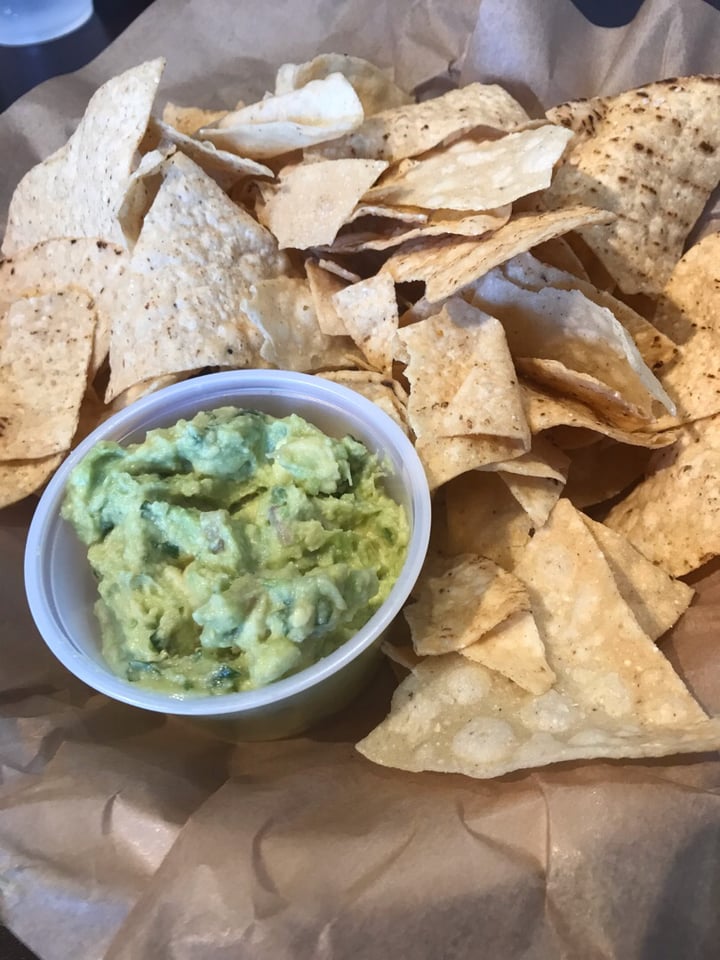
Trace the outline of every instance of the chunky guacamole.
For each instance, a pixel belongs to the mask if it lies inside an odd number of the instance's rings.
[[[306,667],[332,652],[355,633],[384,602],[405,561],[409,532],[404,510],[382,490],[382,466],[364,445],[349,437],[335,440],[296,415],[280,418],[226,406],[148,433],[142,443],[125,447],[111,441],[98,444],[72,471],[62,511],[87,546],[89,561],[98,580],[99,599],[96,610],[102,629],[104,657],[117,674],[146,687],[178,695],[220,693],[255,689]]]

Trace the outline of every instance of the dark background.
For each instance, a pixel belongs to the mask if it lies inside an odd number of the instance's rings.
[[[0,46],[0,112],[4,111],[12,102],[36,85],[51,77],[76,70],[88,63],[107,46],[150,4],[151,0],[94,0],[95,12],[89,21],[75,32],[48,43],[14,47]],[[0,960],[5,960],[5,955],[0,946]]]

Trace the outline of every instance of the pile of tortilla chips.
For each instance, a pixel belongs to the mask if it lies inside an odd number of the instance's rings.
[[[358,745],[375,762],[412,770],[457,771],[482,778],[570,758],[655,756],[720,748],[720,719],[708,718],[656,644],[692,602],[693,589],[678,579],[720,553],[720,234],[711,234],[682,252],[720,177],[720,80],[709,76],[663,81],[613,97],[563,104],[534,119],[500,86],[476,83],[418,103],[381,69],[356,58],[330,54],[279,68],[275,90],[258,102],[221,110],[167,103],[160,117],[151,115],[164,62],[144,63],[99,88],[69,143],[25,175],[11,200],[0,268],[0,507],[40,489],[70,449],[102,420],[144,394],[202,371],[271,366],[319,374],[363,393],[393,417],[414,442],[434,495],[433,538],[426,566],[405,613],[410,639],[386,647],[404,673],[387,719]]]

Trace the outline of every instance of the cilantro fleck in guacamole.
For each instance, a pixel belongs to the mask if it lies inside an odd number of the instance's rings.
[[[349,437],[335,440],[296,415],[280,418],[226,406],[148,433],[143,443],[125,447],[113,442],[101,442],[76,466],[70,477],[62,510],[88,548],[89,561],[98,580],[99,600],[95,608],[102,630],[104,658],[118,675],[148,688],[179,696],[226,693],[257,688],[311,665],[349,639],[383,603],[403,566],[410,534],[404,510],[381,489],[382,467],[366,447]]]

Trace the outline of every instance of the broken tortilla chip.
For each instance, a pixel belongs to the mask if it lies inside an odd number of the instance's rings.
[[[392,369],[393,341],[398,329],[398,313],[394,283],[388,275],[378,275],[345,287],[333,296],[333,305],[345,329],[372,367],[382,373],[390,374]]]
[[[284,168],[279,175],[277,185],[267,185],[263,191],[263,205],[258,211],[261,222],[273,232],[281,249],[292,247],[301,249],[331,244],[341,226],[352,212],[361,196],[386,168],[385,162],[351,159],[336,161],[318,161]]]
[[[529,447],[529,433],[523,412],[519,387],[503,329],[499,321],[455,297],[447,302],[437,315],[399,330],[397,336],[407,351],[409,360],[405,373],[412,386],[408,408],[410,422],[418,439],[480,434],[505,437]]]
[[[68,288],[63,291],[20,300],[12,304],[0,324],[0,460],[38,459],[69,450],[77,426],[80,406],[86,387],[96,316],[92,300],[84,291]],[[49,371],[45,364],[46,356],[53,356],[53,368]]]
[[[525,588],[513,575],[503,570],[492,561],[480,556],[467,554],[447,559],[441,559],[428,563],[413,591],[414,602],[404,608],[404,615],[409,626],[415,651],[419,656],[438,655],[459,650],[475,642],[514,613],[530,610],[530,602]]]

